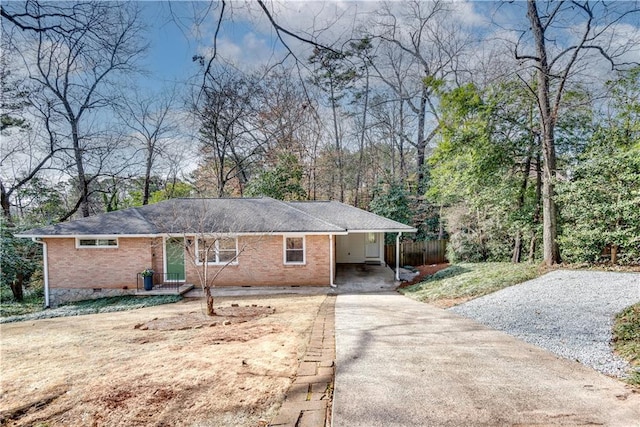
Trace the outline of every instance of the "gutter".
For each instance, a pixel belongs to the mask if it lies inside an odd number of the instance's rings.
[[[46,242],[39,238],[33,237],[32,240],[34,242],[42,245],[43,249],[43,271],[44,291],[44,295],[45,299],[44,308],[50,308],[49,282],[48,269],[48,255],[47,246]]]

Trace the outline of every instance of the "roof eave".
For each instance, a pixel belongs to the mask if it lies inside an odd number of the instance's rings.
[[[13,236],[20,238],[88,238],[132,238],[139,237],[137,238],[148,237],[146,238],[161,237],[162,234],[96,234],[80,234],[76,233],[74,234],[16,234]]]
[[[395,233],[400,232],[405,233],[416,233],[418,230],[414,228],[408,229],[404,228],[390,229],[385,229],[379,228],[381,229],[349,229],[348,232],[353,233],[376,233],[380,232],[391,233]]]
[[[176,237],[188,235],[190,236],[198,234],[207,235],[235,235],[239,236],[264,235],[277,235],[294,234],[317,235],[344,235],[348,234],[348,230],[313,231],[299,230],[300,231],[291,230],[286,231],[267,231],[239,232],[188,232],[145,234],[81,234],[76,233],[74,234],[16,234],[15,237],[22,238],[112,238],[145,238],[168,237]]]

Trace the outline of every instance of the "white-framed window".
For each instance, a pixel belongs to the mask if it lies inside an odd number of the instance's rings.
[[[76,248],[118,248],[118,238],[76,238]]]
[[[227,238],[213,238],[197,239],[196,243],[197,263],[202,265],[205,261],[209,264],[213,264],[224,265],[228,263],[233,264],[237,264],[237,238],[231,237]]]
[[[305,245],[305,236],[284,236],[284,264],[297,265],[305,264],[306,260]]]

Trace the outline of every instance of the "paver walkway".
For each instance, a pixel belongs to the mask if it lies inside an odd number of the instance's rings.
[[[327,296],[320,309],[312,327],[310,339],[305,355],[299,365],[296,378],[287,393],[283,404],[277,416],[271,421],[270,426],[303,427],[323,427],[329,424],[331,411],[331,402],[335,369],[335,332],[334,325],[336,296]]]
[[[394,293],[339,295],[336,305],[336,372],[334,398],[333,423],[334,427],[383,426],[584,425],[635,426],[640,425],[640,394],[634,393],[622,383],[575,362],[561,359],[548,352],[454,314]]]

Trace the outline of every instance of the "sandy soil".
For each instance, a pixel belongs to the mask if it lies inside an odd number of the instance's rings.
[[[311,325],[325,296],[273,296],[217,299],[219,317],[211,318],[204,315],[204,308],[200,300],[122,312],[4,324],[0,326],[2,376],[0,380],[0,424],[8,426],[45,425],[50,426],[136,426],[261,426],[275,415],[294,376],[298,360],[307,345]]]

